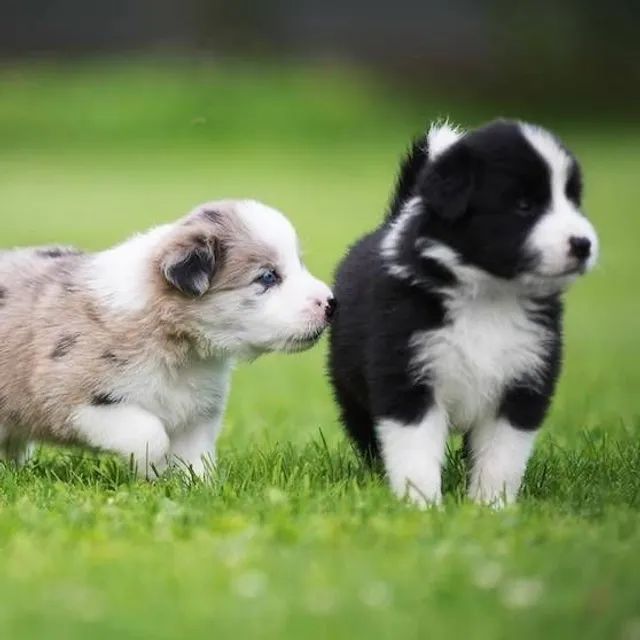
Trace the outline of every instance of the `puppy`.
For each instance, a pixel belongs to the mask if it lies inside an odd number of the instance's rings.
[[[23,459],[29,440],[82,445],[131,457],[140,474],[161,471],[170,460],[179,460],[199,475],[205,474],[223,418],[233,362],[273,351],[297,352],[311,347],[324,332],[336,306],[330,289],[308,272],[302,261],[299,243],[292,225],[280,212],[253,201],[229,201],[204,204],[176,223],[158,227],[109,250],[91,255],[67,248],[40,248],[0,252],[0,450],[5,458]]]
[[[449,429],[462,430],[471,464],[469,491],[471,498],[487,503],[507,503],[515,500],[537,431],[547,412],[560,370],[562,345],[562,294],[575,279],[595,265],[598,251],[597,233],[581,212],[582,186],[580,168],[575,158],[552,134],[536,126],[508,121],[498,121],[466,134],[447,125],[435,126],[415,144],[403,163],[388,216],[381,226],[355,244],[337,271],[335,293],[341,304],[331,331],[329,370],[344,424],[365,457],[381,457],[393,491],[418,503],[438,503],[441,498],[441,471]]]

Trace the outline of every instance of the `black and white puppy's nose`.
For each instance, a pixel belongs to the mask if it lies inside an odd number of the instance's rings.
[[[333,297],[331,297],[326,300],[325,314],[327,321],[330,321],[334,315],[337,308],[337,300]]]
[[[569,241],[570,249],[569,254],[573,257],[581,261],[586,261],[589,257],[591,253],[591,242],[588,238],[579,236],[570,236]]]

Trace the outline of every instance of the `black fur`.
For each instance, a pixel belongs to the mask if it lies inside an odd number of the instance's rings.
[[[0,286],[0,307],[4,306],[6,304],[7,292],[6,288]]]
[[[428,154],[428,149],[426,136],[414,139],[408,153],[402,161],[395,188],[394,193],[387,216],[390,220],[396,217],[400,211],[404,202],[405,202],[415,194],[415,188],[418,181],[418,177],[425,164]]]
[[[168,282],[184,294],[193,297],[200,297],[207,291],[214,273],[216,259],[213,246],[204,239],[196,239],[193,246],[166,267],[165,272]]]
[[[66,247],[51,247],[49,248],[41,249],[36,252],[39,257],[47,258],[56,259],[69,256],[75,256],[83,254],[81,251],[72,248]]]
[[[119,366],[123,366],[127,364],[127,360],[119,356],[112,351],[108,350],[101,354],[100,358],[114,364]]]
[[[106,406],[118,404],[122,402],[122,398],[117,397],[110,393],[97,393],[92,396],[91,401],[92,406]]]
[[[337,270],[334,292],[340,303],[330,333],[329,373],[345,427],[366,458],[376,458],[380,452],[373,425],[382,418],[392,418],[406,424],[418,421],[433,404],[434,390],[428,380],[418,380],[410,364],[414,354],[409,339],[418,331],[436,330],[446,324],[445,301],[458,285],[456,274],[441,261],[420,255],[425,248],[435,244],[453,249],[462,262],[506,281],[529,271],[539,258],[525,251],[525,241],[539,217],[545,212],[551,197],[549,168],[513,122],[499,121],[467,134],[433,161],[430,157],[426,136],[416,141],[402,164],[390,210],[381,226],[355,243]],[[562,306],[558,294],[531,300],[535,322],[549,328],[552,338],[539,379],[515,380],[503,393],[498,413],[510,420],[515,427],[528,430],[539,427],[547,411],[560,370]],[[382,254],[381,243],[411,197],[422,198],[415,216],[410,219],[397,245],[393,264],[408,277],[392,275]],[[573,158],[566,193],[579,206],[582,191],[579,167]]]
[[[74,334],[72,335],[65,335],[59,339],[50,355],[51,359],[59,359],[65,357],[70,352],[77,342],[80,334]]]

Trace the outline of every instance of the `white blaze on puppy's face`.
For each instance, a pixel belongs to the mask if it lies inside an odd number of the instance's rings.
[[[551,134],[535,126],[523,124],[521,128],[523,135],[545,161],[549,168],[551,187],[551,198],[548,210],[540,217],[529,236],[527,243],[528,249],[539,258],[535,274],[544,277],[558,279],[568,284],[580,274],[591,269],[596,263],[598,256],[598,238],[593,226],[567,194],[567,186],[572,166],[572,159]],[[572,250],[572,244],[581,246],[583,252]]]
[[[273,262],[258,266],[258,276],[252,283],[245,295],[250,302],[251,311],[237,318],[238,324],[244,328],[247,343],[258,350],[297,350],[310,346],[328,325],[327,306],[333,297],[329,287],[310,274],[302,262],[297,234],[288,219],[278,211],[256,202],[250,201],[241,204],[236,211],[256,241],[265,245],[274,258]],[[275,284],[269,283],[275,278]]]

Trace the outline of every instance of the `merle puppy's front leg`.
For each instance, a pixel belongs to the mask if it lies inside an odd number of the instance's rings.
[[[221,413],[207,419],[203,419],[189,426],[185,430],[171,436],[170,453],[173,464],[189,468],[197,477],[205,477],[212,469],[215,462],[215,444],[221,425]]]
[[[414,503],[420,505],[439,504],[441,500],[441,478],[448,426],[445,413],[433,405],[422,418],[409,422],[388,418],[378,420],[376,427],[386,472],[392,489],[399,498],[407,497]]]
[[[163,423],[158,417],[138,405],[117,405],[103,406],[85,406],[78,409],[72,417],[71,424],[75,438],[91,447],[119,454],[128,460],[132,459],[136,473],[150,480],[165,469],[169,447],[169,439]]]

